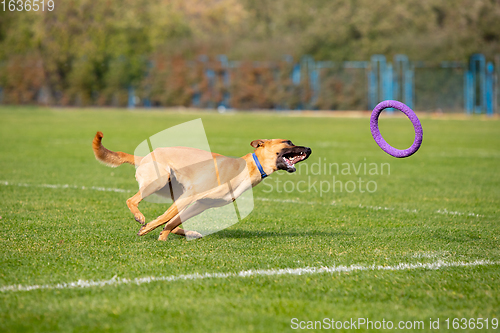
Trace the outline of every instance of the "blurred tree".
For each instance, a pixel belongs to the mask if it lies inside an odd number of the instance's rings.
[[[40,83],[56,103],[107,104],[123,104],[128,86],[141,86],[153,57],[194,59],[202,53],[212,57],[225,52],[231,59],[280,61],[286,53],[297,59],[308,53],[318,60],[368,60],[372,54],[385,54],[389,58],[398,53],[408,54],[411,60],[424,60],[429,61],[456,60],[463,61],[476,52],[485,53],[488,58],[500,53],[500,0],[307,0],[108,0],[104,1],[78,0],[56,1],[55,11],[49,12],[0,12],[0,84],[12,91],[32,85],[34,91]],[[11,71],[24,62],[41,66],[29,80],[19,80]],[[164,89],[175,86],[175,92],[162,99],[165,103],[187,102],[189,96],[180,92],[183,88],[175,84],[167,84]],[[192,80],[164,79],[168,82],[185,82],[185,89],[191,89]],[[286,92],[283,83],[276,83],[272,91]],[[184,70],[165,71],[179,77],[180,73],[192,73]],[[267,73],[260,73],[260,78],[274,84]],[[181,61],[170,61],[171,66],[187,66]],[[269,105],[270,101],[251,101],[252,103]]]

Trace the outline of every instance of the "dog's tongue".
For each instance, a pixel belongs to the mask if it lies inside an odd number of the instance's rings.
[[[300,155],[295,155],[289,159],[290,158],[283,157],[285,161],[286,164],[290,167],[294,167],[294,164],[298,162],[303,160],[304,159],[306,155],[305,155],[301,153]]]
[[[285,162],[285,163],[290,170],[291,168],[294,172],[296,169],[294,165],[296,163],[295,161],[299,162],[297,161],[299,160],[291,161],[289,159],[285,158],[283,158]]]

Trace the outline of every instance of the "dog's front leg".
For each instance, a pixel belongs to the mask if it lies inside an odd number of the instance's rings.
[[[179,199],[172,204],[165,213],[158,217],[154,220],[142,226],[138,233],[139,236],[143,236],[156,228],[161,225],[169,221],[174,218],[178,214],[186,209],[192,201],[192,198],[189,197],[185,198]]]

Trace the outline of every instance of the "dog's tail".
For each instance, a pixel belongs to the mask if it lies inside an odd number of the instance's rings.
[[[133,155],[122,152],[114,152],[107,149],[103,146],[101,142],[103,137],[103,133],[99,131],[96,134],[93,140],[93,145],[92,143],[94,153],[97,160],[111,167],[116,167],[124,163],[127,163],[138,166],[143,157]]]

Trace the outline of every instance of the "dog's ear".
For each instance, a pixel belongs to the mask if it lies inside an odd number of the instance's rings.
[[[267,140],[258,139],[260,140],[255,140],[250,143],[251,146],[255,148],[257,148],[263,145]]]

